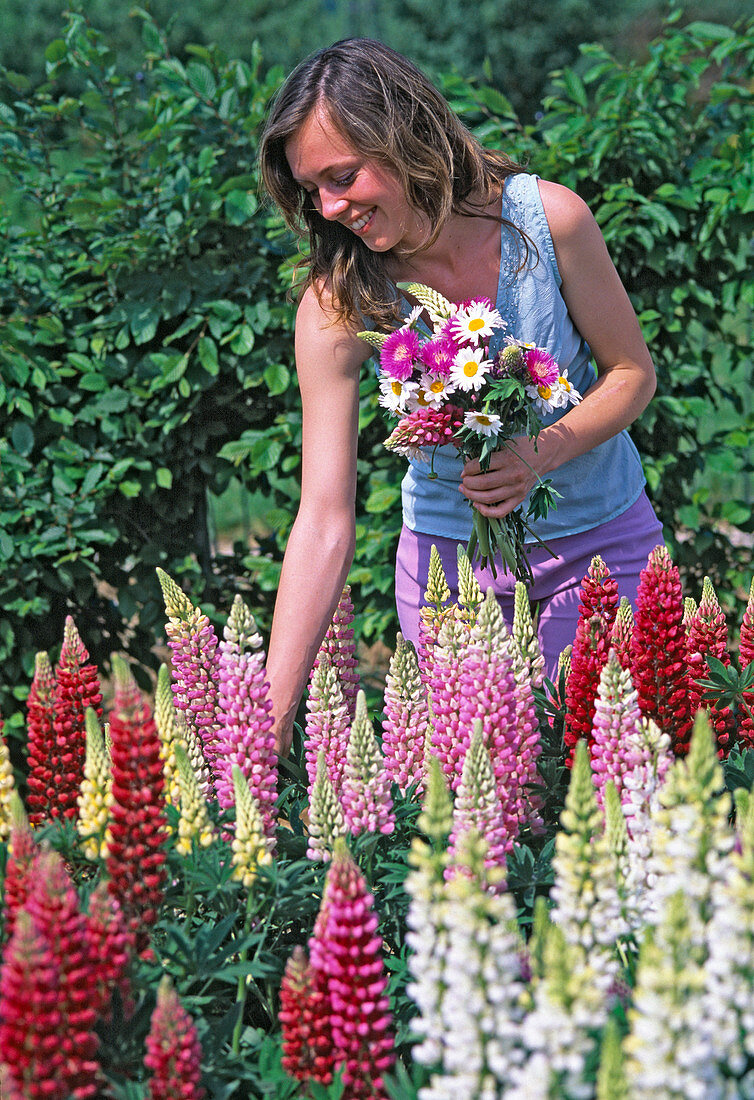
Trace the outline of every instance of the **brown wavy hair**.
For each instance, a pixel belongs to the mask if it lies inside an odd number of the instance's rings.
[[[434,229],[422,248],[433,244],[450,215],[487,216],[482,212],[500,192],[504,179],[524,169],[504,153],[484,149],[451,109],[442,95],[411,61],[379,41],[352,37],[321,50],[301,62],[286,80],[271,105],[260,142],[259,161],[263,185],[282,212],[288,226],[302,238],[308,237],[309,253],[301,265],[305,270],[302,287],[328,285],[337,319],[350,322],[364,315],[380,327],[389,326],[399,314],[399,299],[387,273],[385,255],[373,252],[345,226],[320,216],[306,191],[293,179],[284,149],[315,108],[322,104],[342,136],[362,154],[397,173],[409,202],[426,216]],[[505,225],[517,233],[526,257],[531,246],[522,231],[504,219]]]

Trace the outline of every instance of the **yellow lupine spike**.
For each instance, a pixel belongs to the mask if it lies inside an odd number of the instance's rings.
[[[104,859],[107,853],[106,836],[112,802],[110,761],[105,745],[104,737],[95,711],[88,707],[85,715],[86,737],[86,751],[83,778],[78,799],[77,831],[82,839],[82,849],[86,857],[91,860]]]

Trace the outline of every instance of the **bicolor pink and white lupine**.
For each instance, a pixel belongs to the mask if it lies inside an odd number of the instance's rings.
[[[218,802],[223,809],[229,808],[234,803],[233,766],[238,765],[261,814],[265,833],[274,848],[276,821],[274,809],[277,793],[277,758],[273,731],[272,704],[265,672],[265,656],[254,619],[241,597],[236,595],[219,645],[217,710],[218,722],[214,760],[215,785]]]
[[[395,817],[390,789],[391,785],[390,777],[371,722],[368,717],[366,699],[363,691],[358,691],[356,711],[349,735],[341,799],[346,826],[351,834],[356,835],[362,832],[378,832],[384,835],[390,835],[395,829]]]
[[[305,725],[305,754],[310,798],[316,780],[319,755],[320,751],[324,753],[328,776],[336,795],[340,797],[343,786],[347,748],[351,721],[349,716],[337,670],[326,655],[321,654],[317,667],[312,670],[306,704],[307,715]]]
[[[602,806],[605,784],[612,779],[618,793],[623,791],[623,773],[636,762],[631,753],[631,735],[637,732],[641,719],[637,693],[633,686],[629,670],[622,667],[615,651],[611,649],[607,662],[602,669],[597,693],[590,746],[591,763],[598,802]]]
[[[405,641],[399,632],[397,638],[396,649],[389,666],[384,695],[383,751],[385,755],[385,765],[390,781],[396,783],[403,795],[412,784],[419,795],[423,790],[429,717],[426,691],[422,682],[416,652],[412,644]]]
[[[360,684],[353,626],[354,610],[350,594],[350,585],[345,585],[314,662],[313,671],[317,669],[322,659],[326,657],[337,673],[343,697],[350,719],[354,717],[357,696]]]

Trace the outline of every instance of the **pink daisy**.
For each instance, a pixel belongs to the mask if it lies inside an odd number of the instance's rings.
[[[400,381],[405,381],[410,378],[413,371],[414,364],[420,355],[421,345],[418,334],[412,328],[404,327],[392,333],[385,340],[380,351],[380,364],[384,373]]]
[[[557,362],[546,350],[538,347],[531,347],[524,350],[524,358],[533,386],[549,386],[558,379],[559,369]]]

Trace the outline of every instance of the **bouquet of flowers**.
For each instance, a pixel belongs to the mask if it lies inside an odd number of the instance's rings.
[[[453,443],[465,460],[477,458],[483,472],[489,469],[491,455],[521,435],[535,440],[542,426],[540,414],[581,401],[580,395],[548,351],[507,335],[504,347],[492,357],[489,350],[490,337],[508,326],[488,298],[476,298],[456,305],[423,283],[398,284],[419,302],[402,326],[390,334],[364,331],[358,335],[380,351],[380,404],[400,419],[384,446],[405,456],[430,461],[429,478],[434,477],[434,452],[439,445]],[[495,560],[497,553],[515,578],[531,584],[532,574],[526,556],[525,533],[534,534],[527,521],[545,517],[558,495],[549,480],[537,479],[526,514],[520,506],[503,518],[485,517],[472,505],[473,529],[467,552],[496,575]],[[432,332],[419,321],[425,309],[433,325]]]

